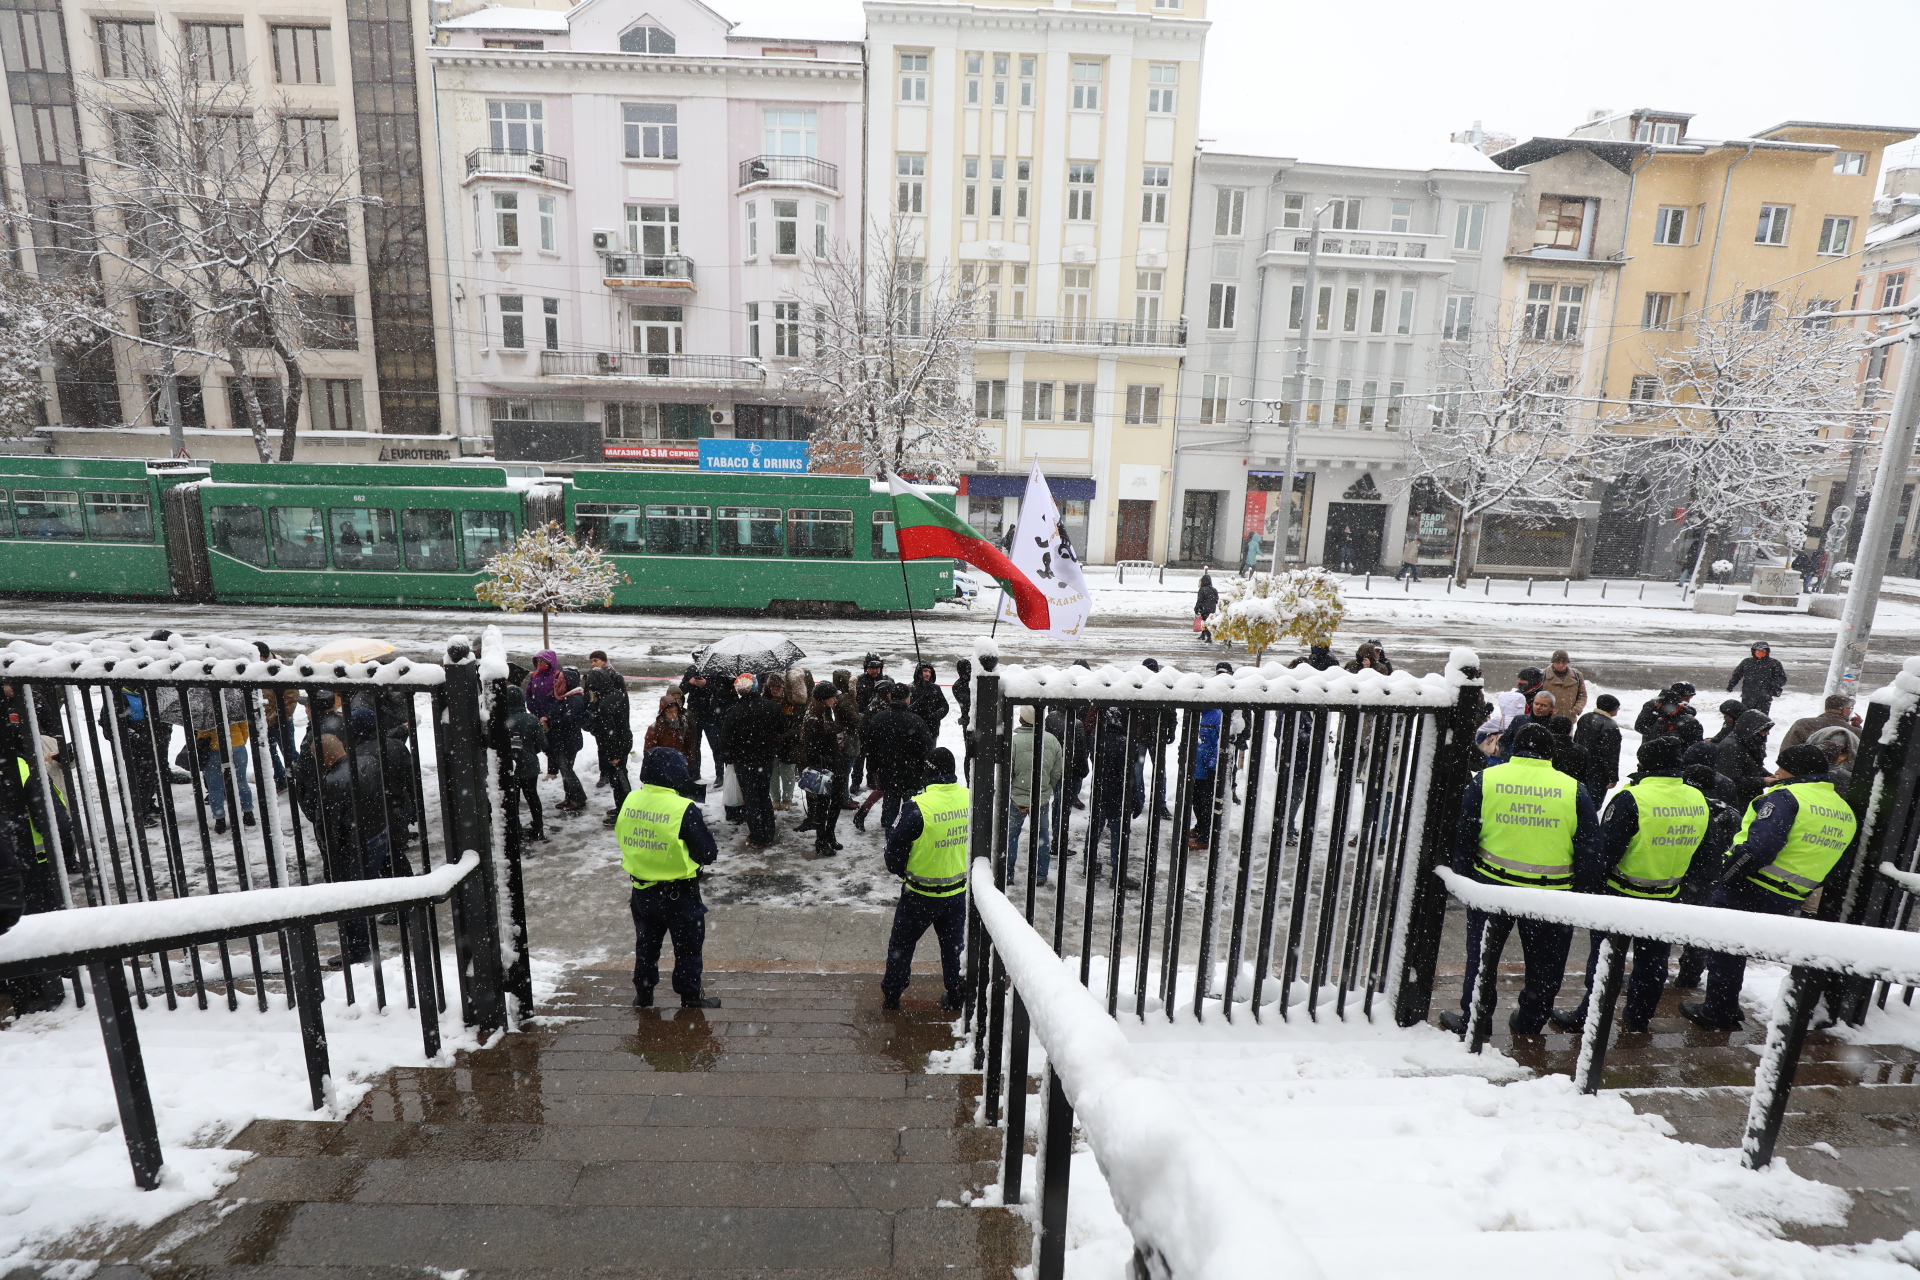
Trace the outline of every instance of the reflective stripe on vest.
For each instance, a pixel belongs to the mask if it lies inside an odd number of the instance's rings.
[[[638,889],[657,883],[686,880],[696,877],[700,869],[690,856],[679,832],[685,812],[693,803],[672,790],[649,783],[629,792],[616,819],[616,838],[622,854],[622,866]]]
[[[1622,789],[1635,799],[1638,827],[1623,856],[1608,875],[1608,888],[1628,896],[1659,899],[1676,898],[1693,857],[1708,830],[1710,813],[1703,794],[1676,777],[1650,777]]]
[[[1804,901],[1824,880],[1852,842],[1858,823],[1850,806],[1829,782],[1789,783],[1766,792],[1751,805],[1742,826],[1740,843],[1744,845],[1748,832],[1757,817],[1763,817],[1770,798],[1784,791],[1793,794],[1798,810],[1785,843],[1769,865],[1748,875],[1752,884],[1793,900]]]
[[[1477,868],[1490,879],[1512,885],[1566,890],[1572,886],[1574,835],[1578,817],[1576,780],[1556,770],[1550,761],[1517,756],[1508,762],[1485,770],[1482,776],[1481,831]]]
[[[908,887],[926,896],[952,896],[965,891],[971,802],[969,789],[955,782],[928,786],[914,797],[924,828],[911,847],[907,862],[906,879]]]

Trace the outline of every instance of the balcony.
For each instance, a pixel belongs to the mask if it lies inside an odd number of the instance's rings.
[[[1114,320],[1039,319],[1023,321],[976,321],[972,327],[975,340],[984,343],[1023,344],[1055,346],[1131,347],[1185,347],[1187,326],[1183,323],[1160,323]]]
[[[784,184],[809,186],[836,192],[840,190],[837,165],[811,157],[775,155],[761,155],[739,162],[739,186],[743,188],[761,184]]]
[[[469,179],[479,177],[502,178],[526,178],[564,184],[569,182],[568,162],[565,158],[540,152],[520,150],[503,150],[480,148],[469,152],[466,157],[466,174]]]
[[[1443,236],[1406,233],[1357,232],[1341,230],[1330,232],[1322,229],[1321,252],[1322,259],[1331,256],[1423,260],[1449,263],[1447,241]],[[1269,254],[1297,254],[1303,258],[1308,254],[1311,235],[1310,230],[1283,228],[1269,230],[1264,251]]]
[[[706,355],[659,355],[625,352],[557,351],[541,351],[540,372],[543,377],[608,379],[711,384],[715,383],[760,384],[766,379],[765,368],[755,361],[728,356]]]
[[[694,264],[691,258],[678,254],[659,255],[602,251],[600,255],[603,262],[603,282],[607,287],[646,290],[658,289],[687,291],[694,288]]]

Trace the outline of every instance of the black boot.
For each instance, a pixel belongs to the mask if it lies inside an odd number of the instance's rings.
[[[1548,1014],[1549,1022],[1560,1031],[1571,1033],[1581,1031],[1587,1020],[1587,1009],[1583,1006],[1570,1010],[1554,1010]]]
[[[682,996],[680,1003],[682,1008],[712,1009],[722,1007],[722,1002],[719,997]]]
[[[1464,1038],[1468,1033],[1468,1023],[1466,1013],[1450,1010],[1441,1013],[1440,1022],[1443,1029]]]
[[[637,990],[633,1002],[634,1007],[652,1007],[654,1003],[654,992],[650,989],[643,992]]]

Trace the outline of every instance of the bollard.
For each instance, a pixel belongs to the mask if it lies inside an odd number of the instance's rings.
[[[1363,590],[1370,592],[1371,584],[1371,573],[1369,569],[1365,576],[1363,584]]]
[[[1450,595],[1454,584],[1454,579],[1451,572],[1447,580],[1446,594]]]
[[[1164,585],[1166,565],[1164,561],[1159,569],[1159,573],[1158,577],[1159,585]]]
[[[1571,578],[1563,580],[1563,598],[1569,597]]]
[[[1490,595],[1491,579],[1490,575],[1483,579],[1483,595]]]
[[[1405,580],[1404,594],[1410,594],[1412,582],[1411,577]]]
[[[1115,567],[1117,568],[1118,585],[1124,585],[1125,564],[1119,564]]]
[[[1531,576],[1527,580],[1526,596],[1530,598],[1533,592],[1534,580]]]
[[[1606,597],[1608,585],[1608,580],[1602,580],[1602,585],[1600,597],[1603,601]]]
[[[1638,599],[1642,601],[1644,600],[1644,594],[1646,587],[1645,581],[1642,581],[1639,591]]]

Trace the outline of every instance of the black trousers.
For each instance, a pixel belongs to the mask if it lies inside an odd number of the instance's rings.
[[[1624,1023],[1630,1027],[1644,1025],[1653,1016],[1664,990],[1671,953],[1671,944],[1655,940],[1622,938],[1617,940],[1621,944],[1631,943],[1632,969],[1625,986],[1624,1006],[1621,1016]],[[1606,935],[1592,932],[1585,981],[1586,991],[1577,1012],[1584,1017],[1596,980],[1600,946]]]
[[[673,990],[682,997],[698,997],[702,990],[705,920],[706,910],[696,880],[630,891],[630,911],[635,925],[636,951],[633,978],[636,994],[650,997],[659,979],[659,961],[664,939],[670,936],[673,942],[674,964],[671,982]]]
[[[332,880],[336,882],[381,878],[388,874],[390,847],[387,833],[382,831],[365,840],[361,848],[355,849],[350,838],[342,840],[334,850],[332,860]],[[343,954],[348,963],[360,962],[372,958],[373,925],[370,917],[357,917],[341,921],[339,925]]]
[[[1740,997],[1747,960],[1745,956],[1716,952],[1705,952],[1706,988],[1703,1002],[1709,1017],[1728,1022],[1740,1015]],[[1717,886],[1709,900],[1709,906],[1773,915],[1791,915],[1797,913],[1804,904],[1762,888],[1743,878],[1731,883]]]
[[[536,839],[544,835],[543,811],[538,792],[538,774],[531,777],[521,777],[509,776],[502,790],[510,822],[517,827],[520,821],[520,803],[524,799],[530,821],[529,835]]]
[[[1512,923],[1519,934],[1525,963],[1525,985],[1516,1002],[1512,1029],[1518,1034],[1537,1034],[1543,1029],[1562,984],[1574,927],[1520,918]],[[1466,972],[1461,1005],[1471,1019],[1473,994],[1481,963],[1498,966],[1499,951],[1482,956],[1482,936],[1490,918],[1482,911],[1468,911]]]
[[[910,984],[912,962],[918,943],[929,927],[935,931],[939,945],[946,996],[956,1000],[963,994],[964,980],[961,964],[964,947],[967,912],[965,892],[943,897],[931,897],[903,887],[895,912],[882,984],[883,995],[898,997]]]
[[[772,762],[751,762],[735,759],[732,762],[740,788],[749,840],[763,846],[773,843],[777,834],[771,796]]]
[[[601,775],[613,789],[615,808],[621,804],[631,788],[628,766],[629,753],[625,751],[615,752],[600,739],[596,738],[598,765]]]

